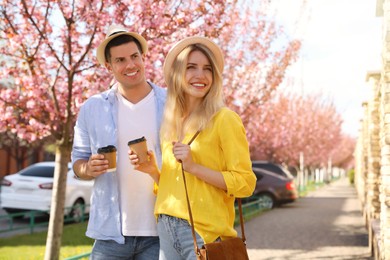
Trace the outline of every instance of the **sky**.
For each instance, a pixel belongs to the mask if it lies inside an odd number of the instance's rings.
[[[294,23],[300,0],[279,0],[280,7],[278,13],[277,18],[281,20],[288,32],[296,35],[302,39],[302,48],[299,59],[288,71],[288,77],[293,79],[293,90],[306,94],[320,94],[333,102],[343,119],[343,132],[357,138],[360,127],[360,121],[363,116],[363,110],[362,103],[368,100],[370,93],[369,85],[366,81],[366,76],[368,72],[380,70],[381,65],[382,17],[376,17],[376,0],[307,0],[307,5],[304,14],[305,20],[295,27]]]

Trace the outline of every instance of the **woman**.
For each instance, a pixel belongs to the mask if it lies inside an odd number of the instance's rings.
[[[237,114],[224,106],[222,90],[222,75],[224,64],[223,54],[219,47],[209,39],[202,37],[189,37],[175,44],[168,53],[164,65],[164,76],[168,88],[166,105],[160,133],[162,145],[162,166],[161,174],[156,165],[153,154],[149,152],[151,159],[148,163],[139,165],[137,156],[129,151],[129,157],[136,169],[150,174],[158,183],[157,201],[155,207],[155,214],[157,218],[160,241],[160,259],[196,259],[195,255],[181,167],[184,169],[197,239],[199,248],[204,243],[209,243],[219,239],[238,236],[233,226],[235,216],[234,203],[235,197],[244,197],[252,195],[257,179],[252,171],[248,144],[244,127],[240,118]],[[197,131],[201,131],[191,145],[187,144]]]

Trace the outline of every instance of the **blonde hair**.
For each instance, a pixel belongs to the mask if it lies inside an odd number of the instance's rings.
[[[174,61],[167,80],[166,81],[168,86],[167,97],[164,113],[163,121],[161,126],[160,135],[162,140],[181,140],[185,135],[187,133],[194,133],[198,130],[202,130],[211,125],[211,120],[215,113],[221,109],[224,105],[222,90],[222,76],[221,72],[218,68],[214,54],[205,46],[201,44],[193,44],[188,46],[180,52]],[[211,87],[201,102],[201,104],[183,121],[184,114],[186,106],[184,89],[186,84],[185,77],[189,54],[197,50],[205,54],[212,66],[212,79],[213,79]]]

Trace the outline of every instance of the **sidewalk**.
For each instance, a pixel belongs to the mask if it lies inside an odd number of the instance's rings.
[[[360,206],[355,189],[349,183],[347,178],[343,178],[312,192],[304,198],[299,198],[296,202],[274,209],[248,221],[245,225],[247,244],[250,260],[295,259],[322,259],[345,260],[371,259],[368,246],[368,233],[365,226]]]

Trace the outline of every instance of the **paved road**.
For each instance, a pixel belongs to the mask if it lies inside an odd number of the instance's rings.
[[[251,260],[297,259],[322,259],[345,260],[371,259],[368,247],[368,234],[365,227],[359,202],[354,187],[349,184],[346,177],[310,193],[307,197],[301,198],[295,202],[272,210],[249,221],[245,226],[249,256]]]

